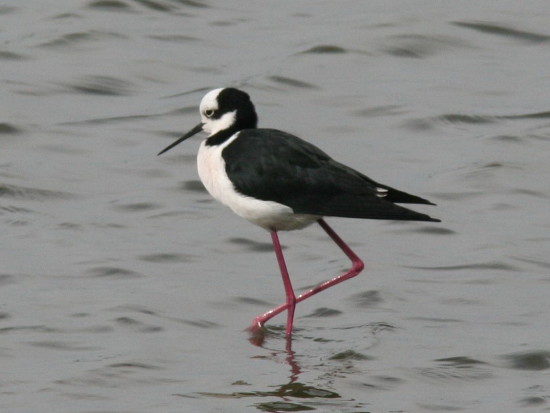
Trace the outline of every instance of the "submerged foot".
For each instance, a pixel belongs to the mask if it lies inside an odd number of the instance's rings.
[[[262,346],[265,340],[267,330],[259,319],[260,318],[255,318],[252,323],[247,329],[250,334],[249,340],[251,344],[258,346]]]

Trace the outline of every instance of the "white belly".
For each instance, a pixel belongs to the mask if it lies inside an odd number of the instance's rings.
[[[302,228],[316,221],[320,217],[312,215],[294,214],[291,208],[276,202],[258,200],[238,193],[229,179],[225,170],[225,163],[221,155],[223,149],[238,137],[238,133],[221,145],[209,146],[202,142],[198,153],[197,162],[199,177],[209,193],[220,202],[228,206],[238,215],[259,226],[269,230],[290,230]]]

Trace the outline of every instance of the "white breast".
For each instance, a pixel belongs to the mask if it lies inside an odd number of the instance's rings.
[[[294,214],[291,208],[276,202],[258,200],[238,193],[229,179],[225,170],[225,163],[221,155],[224,148],[239,137],[237,133],[222,144],[213,146],[206,145],[206,140],[201,143],[197,158],[197,162],[199,177],[209,193],[220,202],[231,208],[236,214],[265,229],[290,230],[303,228],[321,217],[310,215]]]

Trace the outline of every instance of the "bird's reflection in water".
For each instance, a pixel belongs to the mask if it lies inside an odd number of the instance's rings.
[[[286,356],[286,361],[291,368],[291,374],[290,378],[292,382],[296,381],[301,371],[299,366],[295,360],[295,353],[292,349],[292,336],[286,335],[285,340],[286,344],[284,353]],[[275,336],[277,334],[270,331],[277,328],[272,326],[270,330],[265,327],[261,328],[256,330],[249,330],[250,335],[249,340],[250,343],[258,347],[263,347],[267,337],[271,335]],[[276,357],[279,355],[276,352],[271,354]]]
[[[281,401],[259,403],[255,405],[259,410],[268,412],[283,411],[301,411],[316,410],[315,408],[302,404],[290,402],[294,398],[305,400],[317,398],[330,399],[342,397],[338,393],[328,390],[302,383],[299,379],[302,370],[296,359],[296,352],[292,350],[292,336],[285,336],[285,350],[276,351],[272,351],[270,357],[274,361],[287,363],[289,367],[289,382],[276,386],[275,390],[264,392],[254,392],[254,396],[273,397],[279,397]],[[275,337],[280,334],[274,332],[275,328],[269,329],[263,328],[259,331],[254,332],[249,339],[252,344],[259,347],[263,347],[267,338],[272,335]]]
[[[303,371],[297,360],[300,356],[293,351],[291,337],[285,336],[285,348],[280,350],[273,350],[264,346],[268,340],[273,338],[273,342],[280,342],[281,336],[284,332],[284,327],[265,327],[250,336],[249,340],[252,344],[265,350],[262,355],[252,357],[264,360],[271,360],[278,364],[286,364],[289,368],[288,381],[282,384],[269,385],[269,390],[251,391],[240,391],[228,393],[218,393],[200,392],[201,396],[236,399],[245,398],[257,398],[265,400],[253,404],[258,410],[268,412],[292,412],[316,410],[320,402],[325,399],[340,399],[341,395],[333,391],[300,382],[300,377]],[[237,380],[234,384],[250,385],[244,381]]]

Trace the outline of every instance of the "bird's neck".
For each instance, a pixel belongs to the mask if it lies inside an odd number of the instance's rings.
[[[237,127],[232,127],[230,128],[221,130],[214,134],[208,137],[204,143],[208,146],[215,146],[223,144],[227,140],[236,133],[240,131],[241,129]]]

